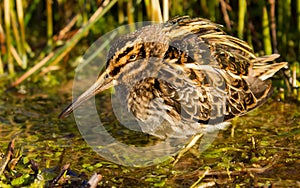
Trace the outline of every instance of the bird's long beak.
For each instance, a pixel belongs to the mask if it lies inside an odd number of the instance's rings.
[[[69,115],[83,103],[92,97],[101,92],[112,87],[114,84],[113,79],[109,77],[107,79],[106,77],[108,74],[106,70],[103,74],[101,74],[93,85],[83,93],[76,99],[64,110],[60,113],[59,118],[64,118],[68,116]]]

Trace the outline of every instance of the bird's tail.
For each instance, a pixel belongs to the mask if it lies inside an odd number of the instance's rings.
[[[288,63],[286,62],[275,63],[274,60],[276,59],[281,55],[277,54],[274,54],[270,55],[259,57],[253,60],[253,68],[250,73],[251,76],[261,78],[259,79],[263,81],[271,77],[278,71],[282,68],[286,66],[287,66]]]

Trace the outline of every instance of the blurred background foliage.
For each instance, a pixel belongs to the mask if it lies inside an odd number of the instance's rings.
[[[74,69],[78,65],[78,60],[89,46],[101,36],[121,25],[144,21],[154,21],[163,22],[174,16],[186,15],[207,18],[223,25],[225,31],[246,41],[253,47],[257,55],[276,53],[281,54],[281,61],[289,61],[290,70],[285,81],[285,85],[289,82],[288,92],[298,88],[297,76],[299,78],[300,26],[300,0],[277,1],[273,0],[147,0],[78,0],[74,1],[62,0],[2,0],[0,4],[0,88],[15,87],[55,86],[74,77]],[[30,85],[35,82],[34,86]]]

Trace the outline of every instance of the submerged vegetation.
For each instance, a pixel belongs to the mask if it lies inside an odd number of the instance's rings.
[[[300,67],[300,0],[277,1],[273,0],[140,0],[102,0],[92,1],[80,0],[76,1],[58,0],[2,0],[0,4],[0,125],[0,187],[27,186],[35,187],[76,186],[87,186],[89,180],[89,184],[102,187],[146,187],[188,187],[226,185],[239,187],[248,186],[258,186],[256,187],[299,185],[298,175],[300,171],[300,119],[299,108],[296,103],[300,101],[299,83]],[[108,162],[93,152],[82,139],[72,118],[62,122],[56,117],[71,96],[74,71],[83,55],[90,45],[103,35],[121,25],[144,21],[164,22],[173,16],[188,15],[192,17],[204,17],[223,25],[227,33],[247,41],[259,55],[278,53],[282,56],[278,61],[286,61],[290,64],[286,70],[282,70],[274,80],[275,94],[272,100],[262,107],[243,117],[235,119],[229,129],[221,132],[209,149],[201,154],[197,153],[197,144],[173,166],[169,160],[162,164],[145,168],[128,168]],[[104,177],[92,176],[96,172]]]

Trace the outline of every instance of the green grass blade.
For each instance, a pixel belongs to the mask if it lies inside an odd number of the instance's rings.
[[[27,57],[25,52],[26,44],[25,33],[24,20],[24,16],[23,9],[22,0],[16,0],[16,4],[17,10],[18,21],[20,29],[21,44],[19,53],[22,58],[22,68],[27,68]]]
[[[245,23],[245,17],[247,10],[247,4],[246,0],[240,0],[239,3],[238,21],[238,26],[237,33],[238,31],[238,36],[240,39],[244,39],[243,38]]]
[[[52,10],[52,0],[48,0],[46,1],[47,17],[47,44],[48,46],[52,46],[53,42],[53,38],[52,40],[53,34],[53,24],[52,13],[53,15]]]
[[[10,51],[11,39],[11,34],[10,36],[11,31],[11,27],[10,12],[10,0],[4,0],[4,18],[5,24],[6,40],[7,56],[8,70],[10,75],[14,75],[15,74],[13,61],[12,56]]]
[[[262,18],[263,40],[265,54],[272,54],[272,48],[270,32],[268,14],[266,6],[263,6],[262,13]]]
[[[297,36],[298,40],[298,42],[297,40],[298,44],[298,54],[300,54],[300,0],[297,0],[297,28],[298,38]],[[300,58],[298,55],[298,59],[300,62]]]

